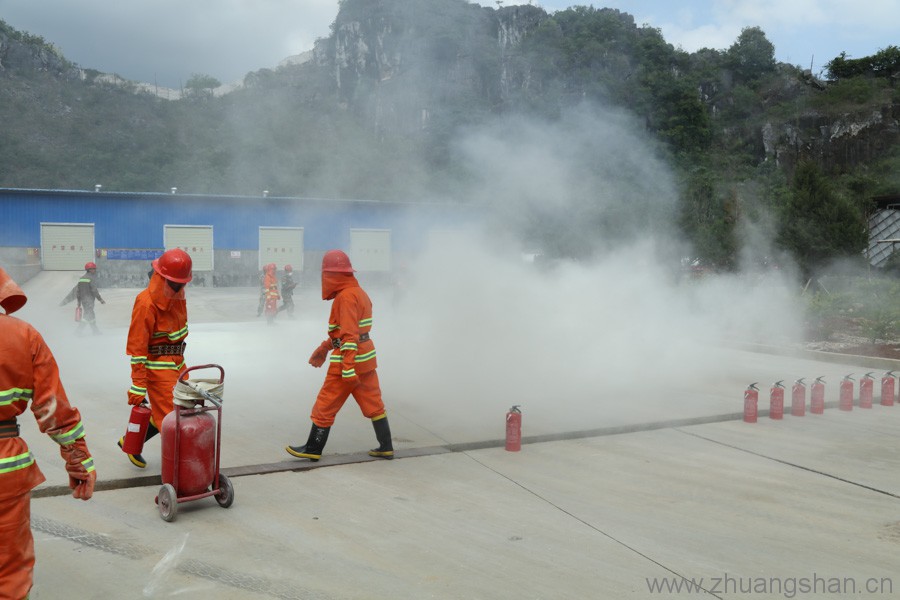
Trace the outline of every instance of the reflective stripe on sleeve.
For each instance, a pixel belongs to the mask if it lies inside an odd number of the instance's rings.
[[[80,462],[88,473],[95,471],[95,467],[94,462],[92,456]]]
[[[144,356],[132,356],[130,362],[133,365],[138,364],[142,364],[146,363],[148,357]]]
[[[73,428],[66,432],[59,434],[51,434],[50,437],[60,445],[63,446],[72,444],[77,440],[84,437],[85,433],[83,425],[83,422],[78,422]]]
[[[146,396],[147,392],[147,388],[141,387],[133,385],[129,389],[129,393],[140,396]]]

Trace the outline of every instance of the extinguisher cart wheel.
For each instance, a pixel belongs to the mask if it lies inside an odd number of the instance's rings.
[[[157,498],[158,509],[161,517],[164,521],[169,522],[174,521],[177,515],[178,507],[178,502],[175,487],[170,484],[164,484],[159,490]]]
[[[217,503],[224,508],[229,508],[232,504],[234,500],[234,490],[233,485],[230,480],[226,475],[219,473],[219,491],[215,496]]]

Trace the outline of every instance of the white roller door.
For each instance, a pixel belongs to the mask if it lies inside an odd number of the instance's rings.
[[[41,223],[41,249],[42,269],[47,270],[83,270],[86,262],[93,261],[95,256],[94,235],[94,224],[74,223]]]
[[[363,272],[391,272],[391,230],[383,229],[350,229],[351,248],[350,256],[354,269]]]
[[[189,254],[192,260],[192,271],[212,271],[214,266],[213,255],[213,226],[181,225],[164,225],[164,241],[165,249],[181,248]]]
[[[273,262],[280,271],[285,265],[290,264],[295,271],[302,271],[303,267],[304,245],[304,228],[272,227],[259,227],[259,267]]]

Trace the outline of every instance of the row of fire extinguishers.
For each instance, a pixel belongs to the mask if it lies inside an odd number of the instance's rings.
[[[785,387],[782,380],[774,382],[770,389],[770,399],[769,418],[777,420],[783,419],[784,405]],[[758,391],[757,383],[751,383],[744,392],[744,402],[743,421],[749,423],[757,423],[758,411]],[[802,377],[794,382],[791,391],[791,416],[802,416],[806,415],[806,385]],[[810,386],[810,414],[823,414],[825,407],[825,389],[824,376],[816,378]],[[840,383],[838,409],[845,411],[852,411],[854,404],[854,380],[851,373],[845,376]],[[868,409],[873,407],[873,396],[874,380],[870,371],[859,378],[859,408]],[[895,377],[893,371],[888,371],[881,378],[881,392],[880,405],[892,407],[895,403]]]

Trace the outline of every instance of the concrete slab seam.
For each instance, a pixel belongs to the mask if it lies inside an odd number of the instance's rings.
[[[805,471],[826,477],[864,489],[895,498],[900,499],[900,495],[884,490],[870,486],[815,469],[766,455],[760,453],[706,437],[693,432],[686,431],[676,428],[676,430],[684,434],[745,453]]]

